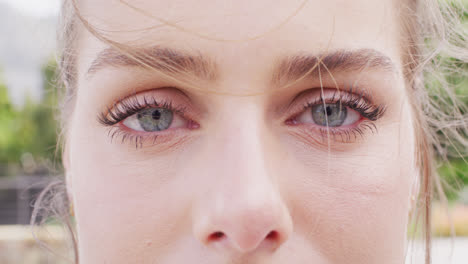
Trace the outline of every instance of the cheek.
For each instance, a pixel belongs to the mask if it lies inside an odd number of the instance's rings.
[[[179,232],[187,232],[179,227],[189,225],[180,222],[191,218],[181,214],[189,212],[190,201],[188,192],[180,193],[180,188],[183,184],[182,179],[177,178],[175,168],[179,167],[176,163],[175,154],[158,156],[139,153],[134,149],[125,149],[120,143],[110,144],[110,140],[106,133],[93,133],[97,129],[78,124],[86,124],[77,118],[71,134],[70,144],[72,171],[72,180],[71,184],[80,245],[80,256],[86,259],[83,263],[93,263],[98,262],[119,263],[119,259],[128,259],[130,255],[136,263],[143,263],[155,255],[154,252],[163,251],[172,237],[176,237]]]
[[[321,192],[312,192],[305,190],[296,190],[297,199],[301,199],[303,203],[297,203],[292,207],[294,211],[295,232],[305,237],[304,239],[316,247],[317,251],[324,252],[331,263],[403,263],[403,259],[397,259],[404,256],[407,219],[407,211],[406,202],[399,198],[405,195],[400,192],[390,195],[368,195],[322,188]]]
[[[290,206],[294,214],[295,230],[300,234],[305,234],[307,240],[318,247],[337,263],[379,263],[383,259],[389,260],[389,263],[400,263],[404,260],[394,259],[404,256],[407,222],[408,217],[410,189],[415,178],[413,141],[410,126],[398,123],[386,126],[376,134],[368,136],[361,146],[346,152],[319,153],[306,150],[303,145],[291,144],[289,166],[295,169],[294,178],[282,183],[291,195]]]
[[[285,144],[288,154],[289,167],[300,172],[305,177],[300,181],[311,181],[320,186],[349,192],[367,194],[388,194],[402,189],[406,191],[415,179],[414,141],[410,127],[404,124],[394,123],[384,127],[376,134],[367,133],[359,144],[344,151],[329,151],[325,148],[318,152],[313,146],[300,143],[294,137],[288,138]],[[336,143],[331,140],[330,144],[349,144],[347,143]]]

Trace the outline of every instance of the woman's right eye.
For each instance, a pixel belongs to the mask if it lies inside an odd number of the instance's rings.
[[[143,109],[136,113],[130,116],[123,120],[122,124],[131,129],[136,131],[145,132],[154,132],[166,130],[170,128],[178,128],[186,126],[188,121],[183,118],[175,113],[171,110],[166,108],[156,107],[158,108],[149,108]]]

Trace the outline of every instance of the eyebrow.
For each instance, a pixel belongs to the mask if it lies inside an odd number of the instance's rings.
[[[389,72],[396,72],[397,69],[395,63],[386,55],[374,49],[360,49],[356,50],[338,50],[324,54],[312,55],[305,53],[289,56],[279,59],[272,76],[272,84],[280,85],[303,78],[314,78],[318,77],[320,73],[327,72],[349,72],[367,70],[379,70]]]
[[[100,52],[91,64],[87,72],[87,76],[91,77],[100,70],[107,67],[136,67],[154,69],[173,76],[185,74],[189,74],[195,77],[211,81],[217,79],[218,73],[217,68],[214,62],[205,57],[200,54],[195,55],[173,49],[156,46],[149,48],[140,48],[134,49],[128,53],[124,53],[114,48],[107,48]]]
[[[360,71],[364,69],[377,69],[395,73],[396,69],[395,63],[386,55],[374,49],[358,49],[356,50],[338,50],[326,53],[314,55],[305,52],[278,58],[273,68],[272,80],[272,85],[280,85],[303,78],[313,78],[318,76],[320,72],[345,72]],[[100,70],[107,67],[136,67],[156,69],[172,76],[187,74],[191,75],[196,78],[209,81],[215,81],[219,76],[218,68],[215,62],[200,53],[194,55],[189,53],[173,49],[156,46],[157,47],[135,49],[129,54],[125,54],[113,48],[109,48],[105,49],[99,53],[92,63],[87,72],[88,77],[90,77]],[[321,70],[321,64],[325,69]]]

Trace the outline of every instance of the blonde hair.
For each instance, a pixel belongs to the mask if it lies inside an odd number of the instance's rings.
[[[460,1],[406,0],[406,4],[401,10],[401,25],[405,33],[402,37],[404,73],[415,121],[414,127],[417,141],[417,165],[420,171],[420,193],[414,217],[415,222],[422,222],[421,227],[425,243],[425,263],[429,264],[431,260],[431,204],[434,190],[438,192],[440,200],[444,200],[440,179],[437,174],[435,160],[436,155],[445,161],[449,156],[468,157],[468,127],[467,106],[461,103],[456,92],[456,87],[448,81],[448,76],[466,77],[467,72],[459,67],[468,63],[467,33],[460,20],[466,11]],[[67,120],[74,108],[74,102],[77,85],[76,57],[78,53],[75,44],[81,27],[87,30],[97,38],[115,48],[123,54],[149,68],[152,65],[146,65],[142,57],[123,44],[112,41],[92,26],[78,11],[76,0],[63,0],[59,37],[60,56],[59,65],[63,96],[61,111],[62,132],[59,137],[62,143],[68,127]],[[69,219],[68,202],[63,182],[57,182],[48,189],[60,190],[57,199],[46,199],[45,191],[38,200],[35,213],[31,222],[33,224],[36,215],[50,205],[61,208],[53,212],[66,224],[72,238],[76,264],[78,260],[76,237]],[[120,2],[135,10],[153,18],[162,24],[199,37],[216,41],[239,41],[212,38],[196,32],[192,32],[169,21],[156,17],[121,0]],[[284,24],[298,12],[308,0],[305,0],[291,16],[269,32]],[[43,200],[49,201],[49,205],[39,206]],[[170,63],[166,67],[171,68]]]

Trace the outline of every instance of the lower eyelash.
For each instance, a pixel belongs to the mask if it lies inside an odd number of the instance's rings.
[[[161,136],[155,134],[151,135],[152,134],[146,135],[140,135],[132,133],[127,132],[118,127],[111,127],[108,131],[108,135],[110,138],[111,143],[113,143],[116,139],[120,138],[121,144],[128,143],[134,145],[135,145],[135,149],[142,148],[145,143],[150,142],[153,144],[151,145],[156,145],[156,141]]]
[[[373,122],[368,120],[365,120],[360,122],[357,126],[350,128],[328,127],[318,128],[320,134],[323,141],[325,142],[329,136],[333,140],[345,143],[354,142],[359,139],[363,139],[366,133],[366,131],[370,131],[370,133],[374,134],[378,132],[377,126]]]

